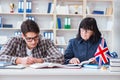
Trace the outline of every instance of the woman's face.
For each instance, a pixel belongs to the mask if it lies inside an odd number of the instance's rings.
[[[85,42],[87,40],[93,35],[93,31],[91,30],[86,30],[82,28],[80,30],[80,34],[83,40],[84,38]]]

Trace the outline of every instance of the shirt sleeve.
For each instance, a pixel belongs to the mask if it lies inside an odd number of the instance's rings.
[[[64,62],[64,58],[63,54],[59,51],[52,41],[48,40],[46,40],[46,48],[47,46],[46,51],[47,57],[43,58],[45,62],[48,62],[59,63],[63,64]]]
[[[66,50],[65,49],[64,59],[65,57],[65,62],[63,63],[68,64],[70,60],[70,59],[74,57],[74,54],[72,48],[73,50],[72,45],[72,41],[70,40]]]
[[[7,43],[3,45],[1,50],[0,51],[0,61],[11,62],[9,63],[15,64],[16,57],[13,57],[11,56],[15,54],[16,43],[15,42],[15,38],[10,38]]]

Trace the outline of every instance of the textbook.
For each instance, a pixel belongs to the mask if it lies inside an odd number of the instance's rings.
[[[0,66],[0,69],[23,69],[27,67],[23,65],[9,65],[7,66]]]
[[[64,68],[64,65],[56,63],[50,63],[44,62],[46,63],[37,63],[30,65],[29,66],[29,67],[37,69],[44,68]]]
[[[11,65],[12,63],[0,61],[0,67]]]
[[[83,67],[85,68],[98,69],[101,67],[97,64],[84,64]]]
[[[83,61],[79,64],[66,64],[69,66],[77,66],[81,67],[86,64],[88,64],[94,60],[85,60],[87,61]]]

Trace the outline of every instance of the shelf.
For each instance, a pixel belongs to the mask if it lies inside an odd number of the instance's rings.
[[[106,9],[110,7],[114,8],[113,7],[113,1],[115,0],[31,0],[32,2],[32,11],[31,13],[27,13],[26,10],[26,4],[27,0],[23,0],[24,2],[24,7],[23,7],[25,12],[21,13],[18,13],[18,1],[16,0],[13,1],[9,0],[1,0],[0,3],[1,6],[6,6],[2,8],[4,12],[0,13],[0,17],[1,16],[3,20],[2,19],[3,24],[12,24],[13,26],[13,28],[0,28],[0,35],[12,36],[13,35],[15,31],[19,31],[20,29],[21,28],[16,28],[14,27],[19,27],[17,24],[18,21],[20,21],[20,22],[25,20],[29,17],[33,17],[36,22],[37,22],[39,27],[42,34],[45,32],[53,32],[54,36],[54,38],[53,42],[54,42],[56,46],[61,46],[65,48],[69,44],[56,44],[56,37],[58,36],[62,36],[64,37],[66,42],[68,43],[68,41],[76,36],[78,31],[79,25],[82,19],[86,17],[93,17],[97,20],[98,26],[102,34],[108,42],[108,45],[111,50],[112,50],[112,45],[113,41],[110,39],[113,38],[113,31],[112,29],[114,28],[113,26],[111,27],[108,26],[108,22],[111,21],[113,22],[114,14],[114,13],[107,15],[106,15]],[[72,4],[72,6],[74,10],[73,11],[68,8],[68,13],[57,13],[56,7],[59,5],[64,6],[68,5],[69,8]],[[71,29],[64,29],[65,22],[65,18],[70,18],[71,22]],[[14,13],[10,13],[9,5],[7,5],[11,2],[13,2],[15,5],[15,9]],[[103,15],[96,14],[92,14],[92,11],[96,9],[105,11],[104,12],[105,14]],[[51,13],[47,13],[48,8],[48,4],[50,2],[53,4],[52,9],[55,10]],[[61,29],[56,28],[57,18],[60,18],[61,20]],[[80,11],[79,14],[73,14],[75,13],[78,6],[80,7]],[[88,11],[89,11],[89,14],[85,13]],[[89,10],[86,9],[88,6]],[[6,33],[9,31],[11,33]],[[103,10],[104,8],[105,10]],[[109,27],[110,29],[108,29]]]
[[[56,29],[56,31],[77,31],[79,29]]]
[[[20,30],[20,28],[0,28],[0,30]]]
[[[113,2],[113,0],[87,0],[85,1],[92,2],[90,1],[95,2]]]
[[[98,14],[88,14],[85,16],[94,17],[112,17],[114,15],[106,15],[102,14],[104,15],[100,14],[102,15]]]
[[[83,17],[83,15],[81,14],[55,14],[58,16],[79,16]]]
[[[55,14],[49,13],[26,13],[26,15],[36,15],[47,16],[53,16]]]
[[[7,12],[3,13],[4,12],[0,13],[2,15],[23,15],[25,13],[5,13]]]

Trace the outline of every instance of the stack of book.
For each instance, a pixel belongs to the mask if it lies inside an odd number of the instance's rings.
[[[110,68],[109,66],[110,71],[114,71],[112,72],[116,71],[114,72],[120,72],[120,58],[113,58],[111,59],[110,60]]]

